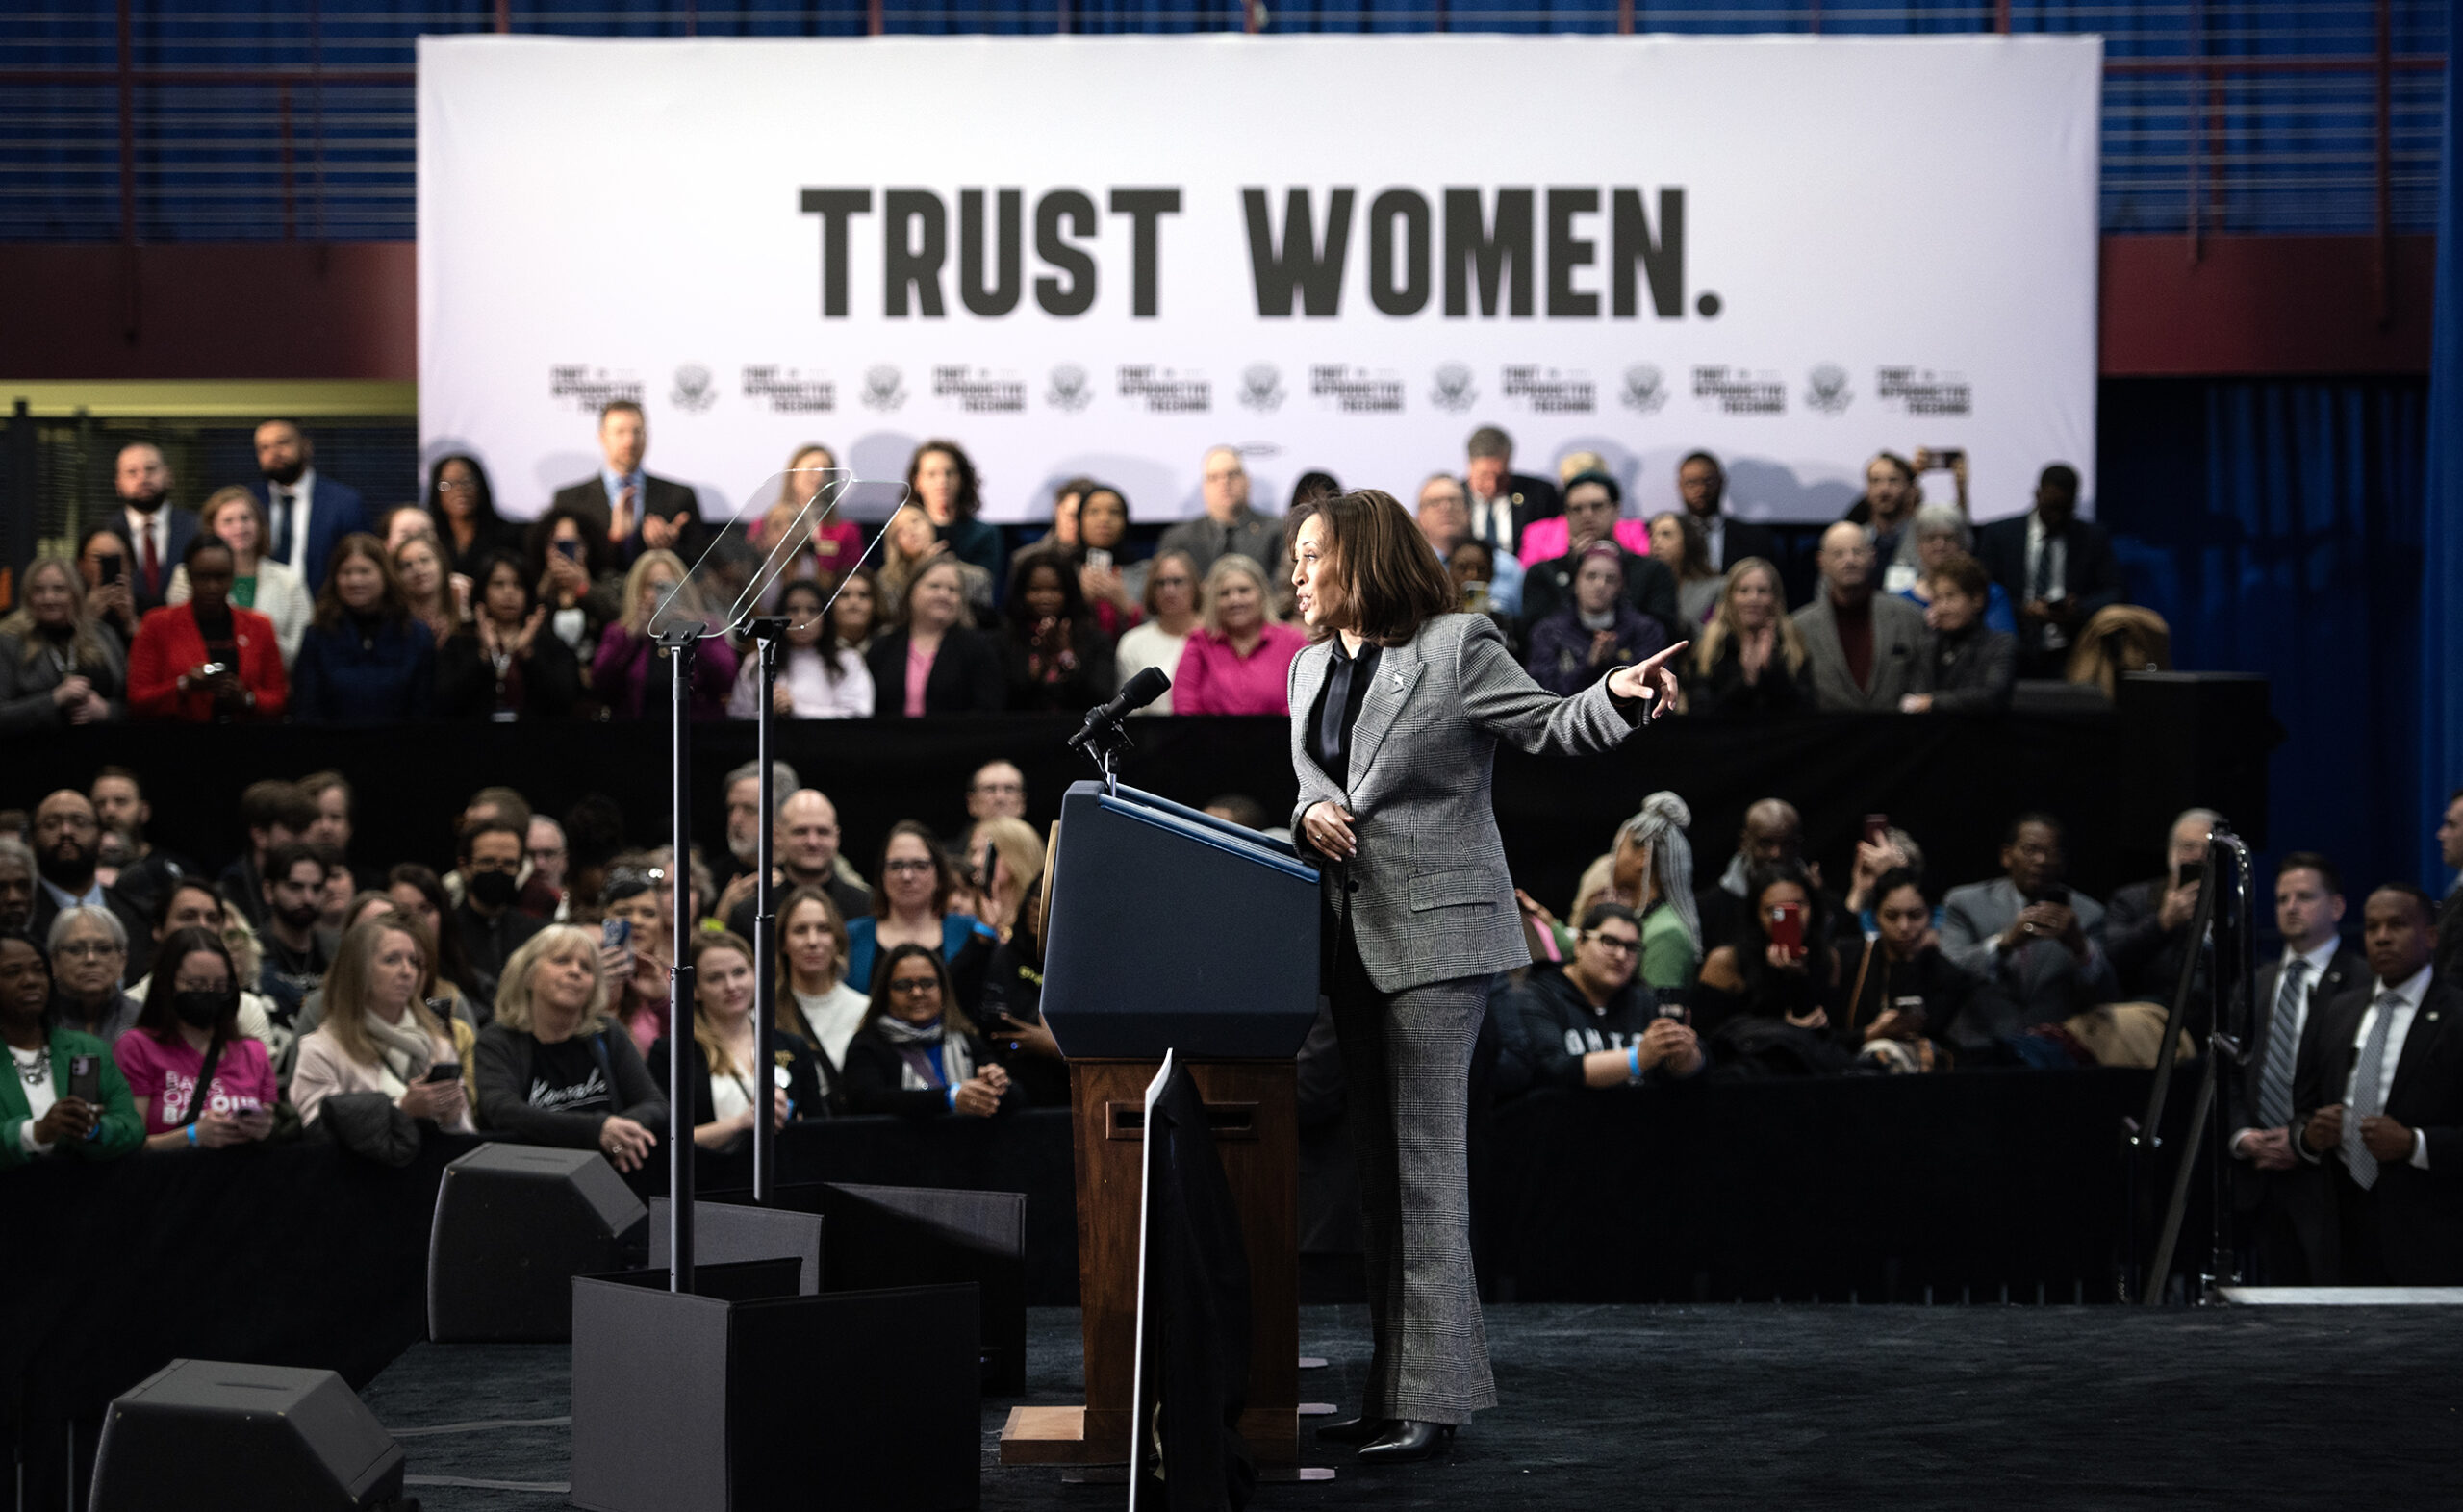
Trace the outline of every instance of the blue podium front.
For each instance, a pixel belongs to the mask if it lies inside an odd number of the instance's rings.
[[[1182,1059],[1291,1059],[1315,1020],[1319,989],[1320,873],[1284,842],[1137,790],[1084,780],[1065,794],[1052,868],[1041,1011],[1069,1059],[1158,1059],[1169,1049]]]

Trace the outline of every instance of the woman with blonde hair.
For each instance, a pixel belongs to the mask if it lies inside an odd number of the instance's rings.
[[[708,618],[681,559],[669,550],[645,550],[626,574],[622,593],[623,618],[605,629],[592,666],[592,690],[617,718],[665,718],[672,693],[672,658],[652,638],[653,617],[663,630],[667,622]],[[696,719],[724,719],[737,670],[738,656],[724,637],[702,640],[695,653],[692,714]]]
[[[1044,847],[1031,826],[1015,818],[1002,817],[978,821],[972,834],[972,854],[963,860],[976,877],[984,911],[979,917],[1005,941],[1019,922],[1021,906],[1028,891],[1042,875]]]
[[[1717,607],[1686,667],[1687,712],[1728,714],[1814,708],[1810,664],[1804,641],[1786,609],[1783,586],[1775,566],[1762,558],[1744,558],[1731,567]]]
[[[752,1130],[757,1110],[767,1102],[774,1127],[784,1127],[790,1119],[826,1116],[809,1045],[796,1033],[773,1028],[769,1071],[764,1072],[755,1013],[755,980],[752,945],[730,932],[702,932],[693,942],[695,1003],[689,1061],[691,1113],[696,1145],[714,1153],[735,1150]],[[682,1102],[670,1083],[671,1046],[662,1039],[648,1057],[652,1074],[674,1107]]]
[[[1270,592],[1263,567],[1244,554],[1229,553],[1217,558],[1206,577],[1203,590],[1204,610],[1199,628],[1186,641],[1174,680],[1174,710],[1180,714],[1287,715],[1286,690],[1290,666],[1308,641],[1304,631],[1269,617]]]
[[[774,1021],[779,1029],[800,1035],[818,1053],[825,1097],[834,1099],[849,1043],[860,1028],[870,1002],[869,995],[846,981],[851,938],[842,915],[825,889],[798,885],[777,902],[778,975]]]
[[[748,531],[749,540],[767,557],[788,530],[800,527],[794,560],[776,581],[821,580],[833,585],[863,556],[861,528],[836,511],[837,504],[852,475],[841,467],[834,453],[825,444],[809,442],[798,446],[788,459],[777,501]]]
[[[470,617],[470,580],[457,580],[450,574],[443,544],[430,529],[415,530],[390,549],[389,556],[411,617],[427,626],[436,644],[442,646]]]
[[[937,533],[927,513],[911,503],[900,509],[884,526],[879,571],[876,576],[881,615],[893,623],[908,622],[910,590],[927,569],[948,561],[957,572],[964,624],[971,628],[993,619],[993,582],[988,571],[978,564],[956,557]]]
[[[480,1126],[500,1138],[564,1147],[599,1149],[621,1172],[639,1169],[654,1150],[670,1111],[632,1040],[609,1017],[596,933],[576,926],[551,924],[514,951],[501,975],[495,1020],[478,1035],[476,1088]]]
[[[0,621],[0,735],[19,734],[125,718],[126,659],[117,640],[87,613],[85,584],[70,563],[47,558],[29,567],[23,580],[20,608]]]
[[[380,1092],[412,1118],[433,1121],[449,1132],[474,1132],[470,1111],[475,1036],[460,1020],[440,1019],[419,997],[435,949],[424,926],[405,914],[390,909],[360,920],[346,932],[324,982],[321,1022],[298,1042],[290,1097],[305,1123],[317,1122],[324,1098],[340,1094]]]
[[[236,485],[218,489],[199,511],[199,534],[215,536],[232,549],[236,572],[228,602],[262,613],[272,621],[285,664],[292,662],[315,613],[314,600],[300,572],[286,564],[263,554],[270,533],[264,507],[247,488]],[[190,594],[185,564],[175,570],[165,601],[172,606],[186,602]]]

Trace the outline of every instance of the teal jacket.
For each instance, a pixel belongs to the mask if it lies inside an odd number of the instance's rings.
[[[69,1085],[71,1056],[88,1053],[99,1058],[102,1114],[94,1136],[89,1140],[66,1140],[54,1147],[54,1153],[95,1160],[115,1158],[137,1149],[144,1141],[143,1125],[129,1088],[107,1045],[97,1037],[56,1026],[48,1036],[55,1089],[64,1089]],[[31,1115],[23,1084],[14,1074],[0,1076],[0,1170],[13,1169],[30,1161],[21,1142],[21,1130]]]

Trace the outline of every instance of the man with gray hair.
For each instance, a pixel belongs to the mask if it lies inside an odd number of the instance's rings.
[[[1469,517],[1469,535],[1489,542],[1500,560],[1516,552],[1523,529],[1533,520],[1558,517],[1563,511],[1558,487],[1545,478],[1512,473],[1511,469],[1513,448],[1511,438],[1500,427],[1485,425],[1477,428],[1467,440],[1464,480]]]
[[[762,818],[759,794],[760,763],[756,760],[739,765],[727,772],[724,783],[728,858],[719,873],[723,889],[713,916],[724,920],[737,904],[752,896]],[[768,819],[774,827],[787,803],[802,787],[797,771],[785,761],[774,761],[772,805]]]
[[[1831,526],[1823,533],[1817,559],[1822,582],[1812,602],[1792,617],[1807,647],[1817,706],[1825,712],[1896,712],[1904,695],[1917,691],[1917,676],[1925,626],[1922,614],[1895,595],[1876,595],[1873,546],[1864,527],[1843,521]]]
[[[1955,504],[1932,501],[1918,506],[1907,530],[1917,567],[1917,577],[1897,594],[1921,608],[1928,604],[1927,584],[1937,570],[1951,558],[1971,552],[1973,532],[1965,514]],[[2018,622],[2004,588],[1988,577],[1986,607],[1982,621],[1986,630],[2015,635]]]
[[[1236,553],[1267,565],[1277,561],[1281,551],[1281,524],[1250,507],[1251,483],[1241,452],[1234,446],[1219,445],[1207,450],[1202,462],[1203,517],[1175,524],[1163,534],[1155,555],[1156,560],[1177,550],[1188,554],[1201,579],[1220,556]]]
[[[2167,833],[2168,873],[2122,887],[2112,895],[2105,920],[2105,949],[2112,962],[2123,999],[2169,1003],[2176,992],[2186,953],[2197,947],[2190,933],[2199,895],[2210,836],[2222,818],[2213,810],[2193,807],[2177,817]]]
[[[1417,492],[1415,519],[1440,564],[1449,563],[1455,548],[1471,536],[1466,491],[1462,483],[1451,474],[1438,472],[1426,479]],[[1487,596],[1491,608],[1511,619],[1520,614],[1525,574],[1522,563],[1510,552],[1494,552]]]

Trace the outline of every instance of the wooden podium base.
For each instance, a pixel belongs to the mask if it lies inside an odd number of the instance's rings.
[[[1159,1069],[1160,1060],[1072,1060],[1071,1072],[1086,1405],[1013,1408],[1001,1435],[1002,1464],[1079,1466],[1127,1463],[1130,1455],[1145,1089]],[[1251,1357],[1241,1431],[1260,1468],[1296,1466],[1298,1457],[1296,1076],[1292,1061],[1184,1061],[1199,1090],[1240,1217],[1251,1277]]]

